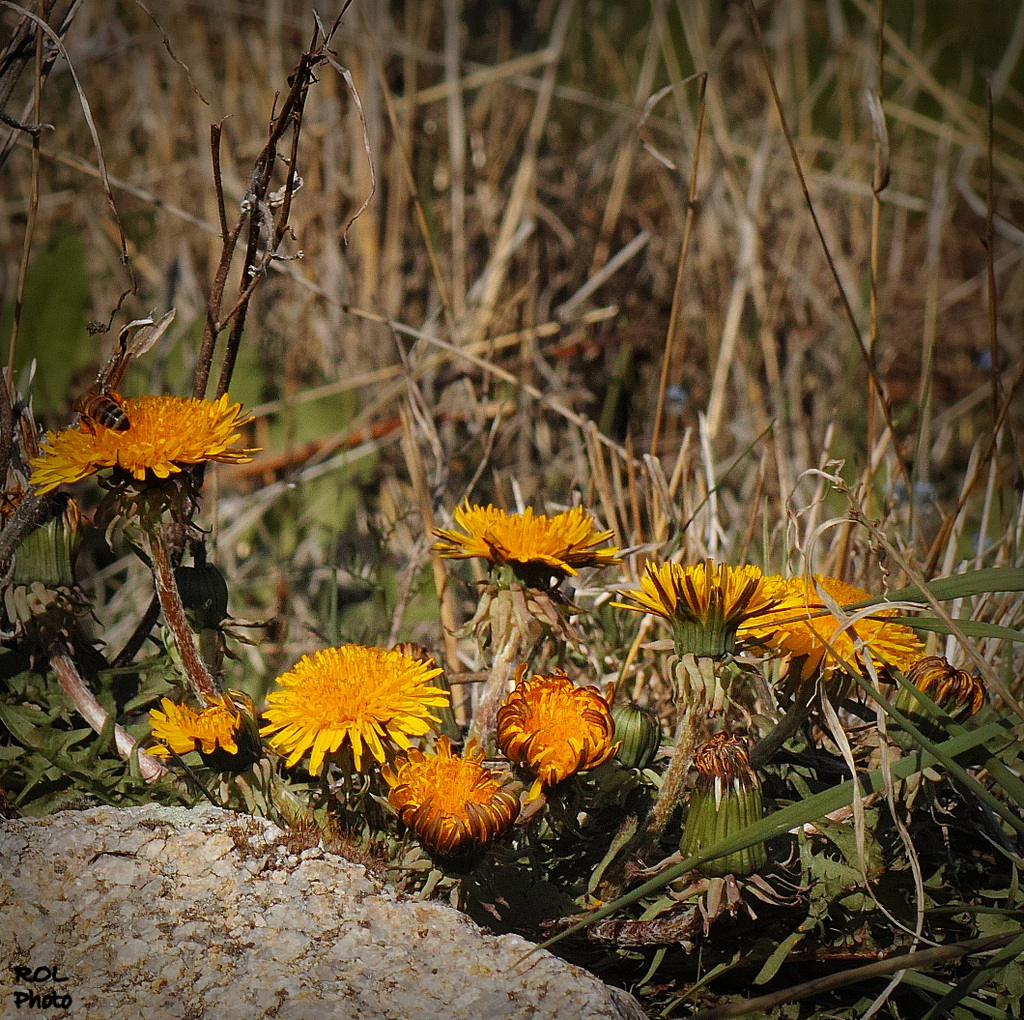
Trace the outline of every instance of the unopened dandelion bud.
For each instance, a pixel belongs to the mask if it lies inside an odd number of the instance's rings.
[[[228,586],[220,570],[211,563],[194,566],[180,566],[175,569],[175,578],[184,608],[191,624],[197,630],[217,628],[228,616]]]
[[[75,583],[73,561],[78,544],[80,513],[76,501],[64,497],[58,497],[64,505],[44,523],[29,533],[16,549],[12,565],[10,581],[12,585],[40,583],[48,589],[69,588]]]
[[[644,769],[651,765],[657,755],[660,745],[660,729],[656,715],[648,709],[630,702],[619,704],[611,712],[614,725],[614,735],[620,746],[616,754],[617,759],[628,768]]]
[[[691,856],[737,834],[740,830],[764,818],[760,782],[755,771],[750,767],[747,750],[742,739],[721,731],[699,750],[694,761],[697,772],[697,781],[689,803],[689,813],[680,846],[683,856]],[[767,856],[764,844],[760,842],[751,846],[714,859],[699,866],[699,870],[707,876],[742,875],[750,874],[764,865]]]

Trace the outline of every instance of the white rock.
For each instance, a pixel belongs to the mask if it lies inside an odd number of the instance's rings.
[[[531,944],[515,936],[490,936],[450,906],[395,897],[393,890],[377,887],[362,868],[330,853],[279,854],[281,831],[265,820],[238,816],[208,806],[189,810],[152,805],[127,809],[101,808],[0,823],[0,960],[0,1017],[23,1015],[28,1002],[16,1003],[18,993],[55,991],[73,998],[68,1012],[47,1010],[48,1015],[108,1020],[194,1016],[222,1020],[436,1020],[644,1020],[635,999],[543,951],[530,952]],[[32,984],[16,979],[15,966],[55,967],[62,982]],[[242,854],[227,829],[242,825],[249,845]]]

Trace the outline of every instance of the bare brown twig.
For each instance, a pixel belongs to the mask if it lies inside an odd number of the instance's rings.
[[[272,118],[267,139],[253,166],[242,210],[234,226],[228,229],[219,159],[221,124],[211,127],[211,149],[222,239],[222,251],[207,302],[205,327],[193,380],[193,397],[205,396],[218,336],[230,324],[230,332],[217,386],[217,397],[228,391],[243,332],[249,303],[256,286],[264,277],[287,231],[292,198],[297,188],[297,158],[303,111],[310,84],[315,80],[315,69],[329,58],[325,50],[339,25],[344,9],[325,36],[320,39],[320,27],[315,28],[309,45],[289,79],[290,87],[279,112]],[[270,192],[278,157],[278,145],[290,127],[292,132],[287,178],[276,218],[271,222]],[[247,234],[239,294],[229,312],[224,316],[222,309],[229,271],[238,240],[247,227]]]

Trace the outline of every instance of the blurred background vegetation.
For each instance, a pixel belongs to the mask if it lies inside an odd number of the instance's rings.
[[[685,220],[698,108],[697,71],[709,72],[694,210],[656,454],[695,494],[717,485],[700,543],[726,557],[752,542],[763,565],[776,570],[792,552],[782,536],[818,495],[843,508],[807,471],[839,458],[851,485],[877,460],[865,504],[873,518],[905,521],[906,541],[923,553],[960,494],[993,419],[993,373],[1018,363],[1023,325],[1021,15],[1012,3],[973,7],[935,0],[889,5],[882,82],[891,179],[880,197],[877,327],[872,354],[914,487],[915,528],[869,393],[867,370],[809,218],[780,128],[744,3],[361,3],[348,11],[334,46],[360,97],[365,124],[340,73],[325,66],[306,103],[287,255],[256,293],[230,394],[258,412],[252,443],[265,451],[250,468],[216,471],[217,500],[207,503],[213,559],[230,574],[234,615],[273,622],[273,639],[247,651],[246,674],[270,675],[312,638],[365,635],[391,616],[409,581],[399,575],[423,534],[400,444],[399,409],[414,384],[431,423],[429,442],[415,422],[433,505],[449,509],[472,481],[474,499],[564,505],[574,489],[593,502],[595,444],[550,404],[595,421],[602,434],[641,453],[650,447]],[[124,391],[186,393],[220,247],[209,133],[222,122],[221,173],[229,211],[240,202],[275,103],[313,29],[310,3],[163,3],[154,21],[140,5],[92,0],[77,9],[65,42],[82,90],[59,58],[42,91],[37,205],[28,136],[16,137],[3,173],[0,231],[3,335],[9,336],[23,253],[29,258],[14,361],[18,373],[34,362],[34,409],[43,423],[59,427],[109,348],[110,335],[87,333],[88,322],[108,322],[129,282],[81,96],[89,103],[137,284],[114,322],[177,307],[173,332],[130,372]],[[836,268],[867,338],[875,139],[863,92],[875,81],[876,9],[864,0],[781,0],[759,6],[773,73]],[[954,561],[1004,533],[1021,470],[1010,436],[1020,423],[1019,400],[1010,413],[985,540],[973,502],[956,520]],[[88,549],[103,631],[114,646],[129,623],[118,602],[132,597],[132,560]],[[986,295],[986,80],[993,83],[994,270],[999,299],[994,367]],[[613,524],[624,545],[649,538],[650,521],[626,492],[637,483],[614,454],[609,485],[623,513]],[[397,633],[436,641],[436,613],[411,597]],[[32,109],[31,67],[5,106],[13,114]],[[854,557],[844,564],[858,583],[877,582]],[[835,552],[830,535],[812,554],[823,569]],[[486,363],[543,392],[546,403]]]

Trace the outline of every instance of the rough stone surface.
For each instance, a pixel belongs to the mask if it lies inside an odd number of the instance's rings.
[[[78,1020],[259,1020],[456,1020],[643,1019],[634,999],[543,951],[526,955],[532,944],[515,936],[489,936],[456,910],[441,904],[405,899],[369,877],[363,867],[315,847],[293,855],[277,841],[283,833],[269,822],[206,807],[192,810],[149,806],[126,809],[103,808],[0,822],[0,1016],[72,1017]],[[40,995],[71,995],[70,1009],[17,998],[31,992]],[[60,981],[27,979],[52,977],[40,968],[54,968]]]

